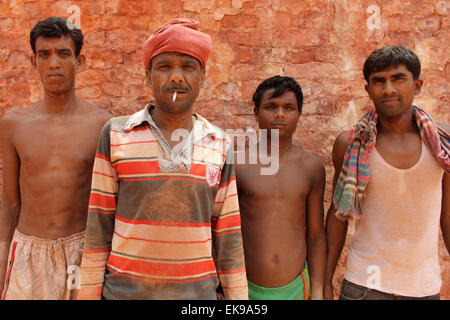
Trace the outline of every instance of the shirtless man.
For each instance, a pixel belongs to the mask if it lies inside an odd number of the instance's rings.
[[[420,93],[423,81],[420,77],[421,66],[417,55],[404,46],[388,46],[373,51],[365,62],[363,72],[367,82],[365,88],[374,106],[373,110],[365,114],[352,130],[341,133],[336,139],[333,149],[333,159],[335,170],[333,204],[328,211],[326,232],[328,252],[324,295],[326,299],[333,299],[332,279],[346,236],[349,217],[356,220],[356,233],[349,249],[345,273],[340,295],[340,300],[388,300],[411,299],[438,300],[440,296],[441,280],[438,252],[439,224],[441,228],[446,248],[450,251],[450,181],[449,138],[447,125],[441,125],[439,130],[427,113],[413,105],[414,97]]]
[[[287,300],[322,299],[326,252],[323,218],[323,200],[325,181],[324,165],[319,159],[292,144],[292,137],[300,117],[303,100],[301,88],[293,78],[276,76],[264,81],[259,85],[253,97],[254,110],[260,129],[279,129],[279,171],[273,175],[261,175],[262,165],[258,157],[258,164],[237,164],[236,169],[239,203],[241,210],[244,251],[250,300],[271,299]],[[271,137],[269,133],[267,145],[270,154]]]
[[[53,17],[37,23],[30,34],[30,43],[34,54],[30,61],[39,74],[44,88],[44,98],[25,108],[15,108],[0,120],[0,131],[3,156],[3,198],[0,216],[0,287],[3,299],[70,299],[72,291],[66,283],[68,266],[78,266],[81,259],[93,163],[99,134],[104,123],[110,118],[109,114],[80,99],[75,96],[75,75],[83,66],[85,58],[80,52],[83,42],[81,30],[63,18]]]

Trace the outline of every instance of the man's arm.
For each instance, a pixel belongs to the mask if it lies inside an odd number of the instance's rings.
[[[14,231],[18,222],[21,204],[19,183],[20,159],[13,143],[12,138],[15,126],[13,121],[10,115],[6,115],[0,122],[0,144],[3,155],[3,175],[2,188],[3,192],[0,213],[0,292],[3,291],[5,277],[7,270],[8,257],[10,245]]]
[[[442,198],[441,217],[440,221],[444,242],[450,255],[450,173],[444,173],[442,185]]]
[[[234,164],[230,162],[225,163],[221,173],[221,179],[218,191],[216,195],[214,207],[214,214],[212,220],[212,239],[215,252],[214,258],[220,282],[224,293],[225,299],[229,300],[233,299],[248,300],[248,288],[246,276],[243,246],[242,240],[241,225]],[[227,154],[227,161],[232,154],[233,150],[229,150]]]
[[[99,141],[94,163],[89,204],[86,234],[81,266],[81,289],[77,298],[81,300],[94,299],[101,299],[104,278],[107,262],[111,249],[111,245],[114,229],[114,221],[117,202],[118,186],[117,173],[111,163],[110,154],[110,121],[103,128]]]
[[[315,300],[323,300],[323,289],[326,261],[326,244],[324,228],[324,210],[323,203],[325,183],[325,171],[324,166],[319,160],[320,164],[317,169],[313,170],[314,175],[312,188],[308,196],[307,203],[306,228],[307,238],[307,262],[308,260],[311,283],[312,299]]]
[[[440,223],[444,241],[449,254],[450,254],[450,173],[444,173],[442,184],[442,195],[441,216]],[[444,123],[437,123],[438,128],[450,134],[450,126]]]
[[[325,274],[324,295],[324,299],[331,300],[334,298],[334,293],[332,285],[332,281],[336,266],[344,245],[347,232],[348,224],[347,220],[343,221],[337,219],[335,215],[336,211],[332,201],[330,207],[327,213],[326,225],[325,232],[326,230],[327,257]],[[344,132],[339,135],[334,142],[332,154],[333,163],[335,170],[333,178],[332,199],[336,184],[342,168],[345,152],[348,145],[347,136],[348,138],[348,132]]]

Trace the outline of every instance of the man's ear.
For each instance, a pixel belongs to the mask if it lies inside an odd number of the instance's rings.
[[[423,80],[421,79],[417,79],[419,80],[415,80],[415,90],[414,95],[416,95],[420,94],[423,83]]]
[[[79,72],[83,69],[85,64],[86,60],[85,56],[81,54],[79,54],[77,58],[77,60],[76,71]]]
[[[370,98],[371,98],[371,94],[369,88],[369,84],[366,84],[364,87],[366,92],[367,92]]]
[[[201,75],[201,80],[200,84],[203,85],[205,81],[206,69],[204,68],[202,68]]]
[[[148,67],[145,71],[146,75],[146,84],[150,86],[150,87],[152,86],[151,79],[151,71]]]
[[[37,68],[36,61],[36,56],[34,54],[30,57],[30,61],[33,68],[35,69]]]
[[[255,106],[253,109],[254,114],[256,118],[258,117],[258,113],[259,109]]]

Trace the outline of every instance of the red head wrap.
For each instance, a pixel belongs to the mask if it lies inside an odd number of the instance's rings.
[[[200,22],[189,19],[181,18],[179,19],[175,19],[168,22],[158,29],[149,37],[144,46],[143,51],[144,67],[147,69],[152,58],[160,53],[172,51],[179,52],[190,55],[198,59],[204,68],[205,65],[212,47],[212,42],[210,36],[197,30]]]

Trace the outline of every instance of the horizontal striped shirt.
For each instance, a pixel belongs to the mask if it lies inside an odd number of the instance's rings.
[[[80,299],[198,299],[217,299],[217,292],[220,286],[226,299],[248,299],[248,294],[243,253],[240,216],[233,163],[226,161],[233,153],[227,134],[198,115],[193,115],[203,130],[200,139],[191,139],[192,144],[191,161],[188,171],[169,172],[161,169],[158,161],[161,157],[160,140],[155,135],[148,107],[132,115],[114,118],[104,125],[100,138],[93,171],[85,245],[82,258]]]

